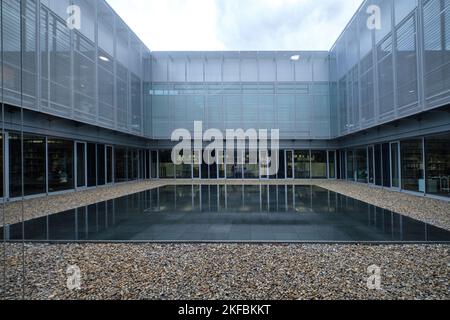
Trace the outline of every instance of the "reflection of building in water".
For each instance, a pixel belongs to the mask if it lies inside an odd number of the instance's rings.
[[[161,240],[188,240],[182,237],[193,227],[192,240],[207,240],[205,232],[211,228],[217,228],[220,232],[209,232],[209,237],[222,236],[221,240],[233,240],[233,235],[239,240],[251,240],[252,230],[258,230],[260,239],[252,240],[277,240],[277,232],[285,237],[286,241],[439,241],[450,238],[450,233],[400,215],[318,187],[304,186],[255,185],[251,186],[221,185],[200,186],[196,185],[177,186],[173,185],[136,194],[28,221],[23,224],[7,226],[5,233],[8,240],[65,241],[118,241],[140,240],[144,241]],[[241,231],[233,234],[233,228]]]

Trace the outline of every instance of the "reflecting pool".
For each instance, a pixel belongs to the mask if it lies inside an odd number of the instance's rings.
[[[216,185],[204,186],[177,186],[173,185],[151,190],[80,208],[50,215],[14,225],[6,226],[2,231],[9,240],[45,241],[61,241],[78,242],[85,241],[221,241],[225,242],[244,241],[283,242],[450,242],[450,232],[424,223],[315,186],[277,186],[273,185],[249,186]]]

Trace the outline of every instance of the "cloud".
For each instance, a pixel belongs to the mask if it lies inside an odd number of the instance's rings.
[[[288,50],[329,50],[363,0],[163,0],[107,0],[151,50]]]
[[[224,46],[217,37],[215,28],[216,22],[216,9],[214,1],[209,0],[106,0],[151,50],[224,50]]]
[[[227,48],[236,50],[329,50],[360,4],[361,0],[246,0],[216,0],[219,12],[218,27],[218,36]]]

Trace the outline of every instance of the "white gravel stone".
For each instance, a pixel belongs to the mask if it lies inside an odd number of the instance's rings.
[[[3,299],[17,299],[23,296],[28,299],[242,299],[285,299],[289,300],[310,299],[450,299],[449,245],[390,245],[378,246],[356,245],[257,245],[229,244],[104,244],[62,245],[28,244],[24,247],[26,264],[22,265],[22,245],[8,244],[6,263],[6,290]],[[81,290],[67,290],[67,269],[68,265],[77,265],[81,271]],[[372,265],[381,267],[381,290],[370,290],[367,286],[368,273],[367,268]],[[24,267],[25,277],[21,276]]]

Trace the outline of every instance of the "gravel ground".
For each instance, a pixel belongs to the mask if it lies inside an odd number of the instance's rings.
[[[439,299],[450,300],[450,263],[449,246],[441,245],[368,246],[346,245],[274,245],[204,244],[198,245],[176,244],[171,245],[145,244],[121,244],[49,245],[41,244],[25,245],[26,272],[25,281],[21,276],[22,266],[21,262],[22,252],[20,244],[7,244],[7,260],[6,284],[0,286],[6,289],[1,296],[5,299],[21,298],[24,287],[26,299],[251,299]],[[66,270],[69,265],[77,265],[81,271],[81,290],[71,291],[66,288],[67,279]],[[368,290],[367,285],[367,267],[375,264],[381,268],[381,290]]]
[[[445,229],[450,230],[450,201],[446,201],[412,195],[405,193],[397,192],[385,189],[377,188],[361,184],[351,183],[343,181],[322,181],[315,184],[318,186],[371,204],[415,219]]]
[[[89,190],[33,199],[5,204],[4,210],[0,207],[0,226],[3,225],[3,212],[6,224],[12,224],[22,221],[22,205],[23,207],[23,219],[27,220],[76,208],[159,187],[172,184],[201,184],[205,185],[212,184],[244,184],[248,185],[257,184],[275,184],[316,185],[335,192],[402,214],[444,229],[450,230],[450,201],[445,201],[416,196],[408,194],[342,181],[318,180],[308,180],[288,181],[284,180],[258,181],[244,181],[240,180],[216,181],[169,180],[159,181],[142,181]]]
[[[156,181],[140,181],[120,184],[92,189],[76,192],[71,192],[57,195],[53,195],[46,197],[41,197],[30,199],[23,201],[17,201],[4,204],[4,208],[0,203],[0,226],[3,226],[3,217],[6,224],[14,224],[22,221],[22,211],[24,221],[28,220],[85,206],[144,191],[166,185],[167,183]]]

